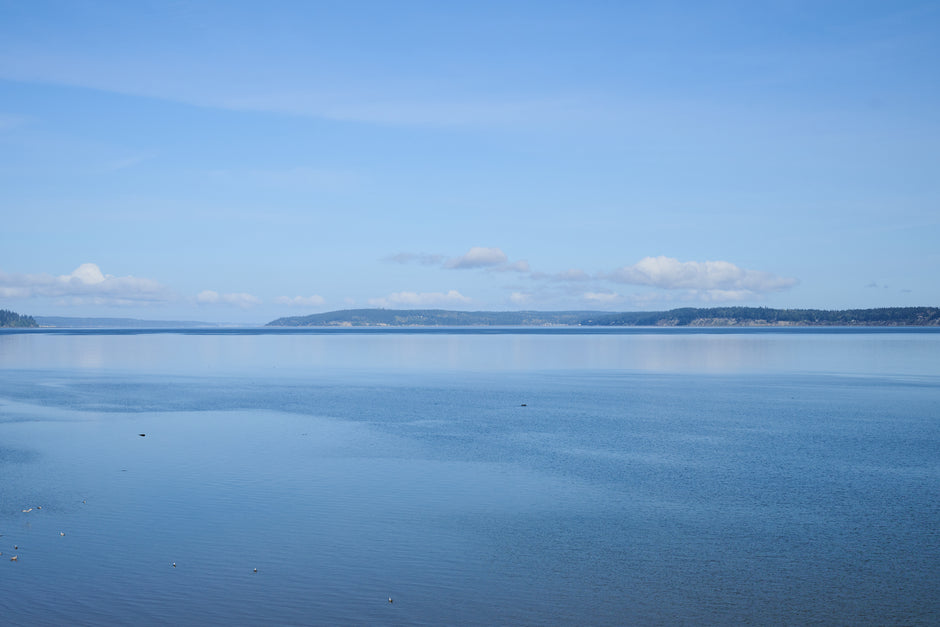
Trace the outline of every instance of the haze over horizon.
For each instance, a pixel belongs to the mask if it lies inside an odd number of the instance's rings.
[[[281,317],[352,308],[435,308],[457,310],[665,310],[680,307],[744,306],[838,309],[940,305],[940,5],[934,2],[510,3],[359,2],[205,3],[0,2],[0,308],[31,315],[262,323]]]

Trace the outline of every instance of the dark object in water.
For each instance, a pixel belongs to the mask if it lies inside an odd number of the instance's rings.
[[[522,403],[521,406],[522,407],[526,407],[527,405],[526,403]]]
[[[390,604],[393,603],[393,599],[390,597],[389,596],[388,601]]]
[[[139,435],[140,437],[144,437],[147,435],[143,433],[140,433]]]

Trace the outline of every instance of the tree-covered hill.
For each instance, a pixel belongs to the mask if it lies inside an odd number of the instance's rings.
[[[781,309],[746,307],[725,307],[721,308],[686,308],[655,312],[630,312],[614,313],[585,311],[549,312],[524,311],[512,312],[467,312],[440,310],[405,310],[371,309],[344,310],[306,316],[281,318],[271,322],[266,326],[293,327],[318,326],[658,326],[662,327],[681,326],[715,327],[722,326],[940,326],[940,307],[909,307],[843,310]]]
[[[0,327],[10,327],[29,328],[38,327],[37,322],[30,316],[24,316],[8,310],[0,309]]]
[[[379,309],[357,309],[355,310],[344,310],[306,316],[281,318],[270,322],[265,326],[477,326],[524,326],[577,325],[587,316],[602,315],[602,312],[547,312],[529,311],[507,312],[490,312],[484,311],[468,312],[441,310],[401,310]]]
[[[608,314],[581,321],[581,325],[604,326],[907,326],[940,326],[940,307],[909,307],[837,310],[755,308],[751,307],[727,307],[722,308],[685,308],[662,312],[632,312]]]

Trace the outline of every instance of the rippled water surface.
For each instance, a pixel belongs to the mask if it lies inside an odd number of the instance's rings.
[[[940,624],[940,334],[928,331],[726,332],[587,332],[485,330],[381,332],[0,332],[0,613],[5,624],[285,624],[880,624]]]

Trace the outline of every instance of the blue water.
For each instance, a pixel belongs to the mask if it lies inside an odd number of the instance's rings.
[[[204,625],[209,624],[470,624],[940,624],[940,333],[926,331],[544,332],[485,329],[448,331],[17,332],[0,334],[0,613],[4,624]]]

